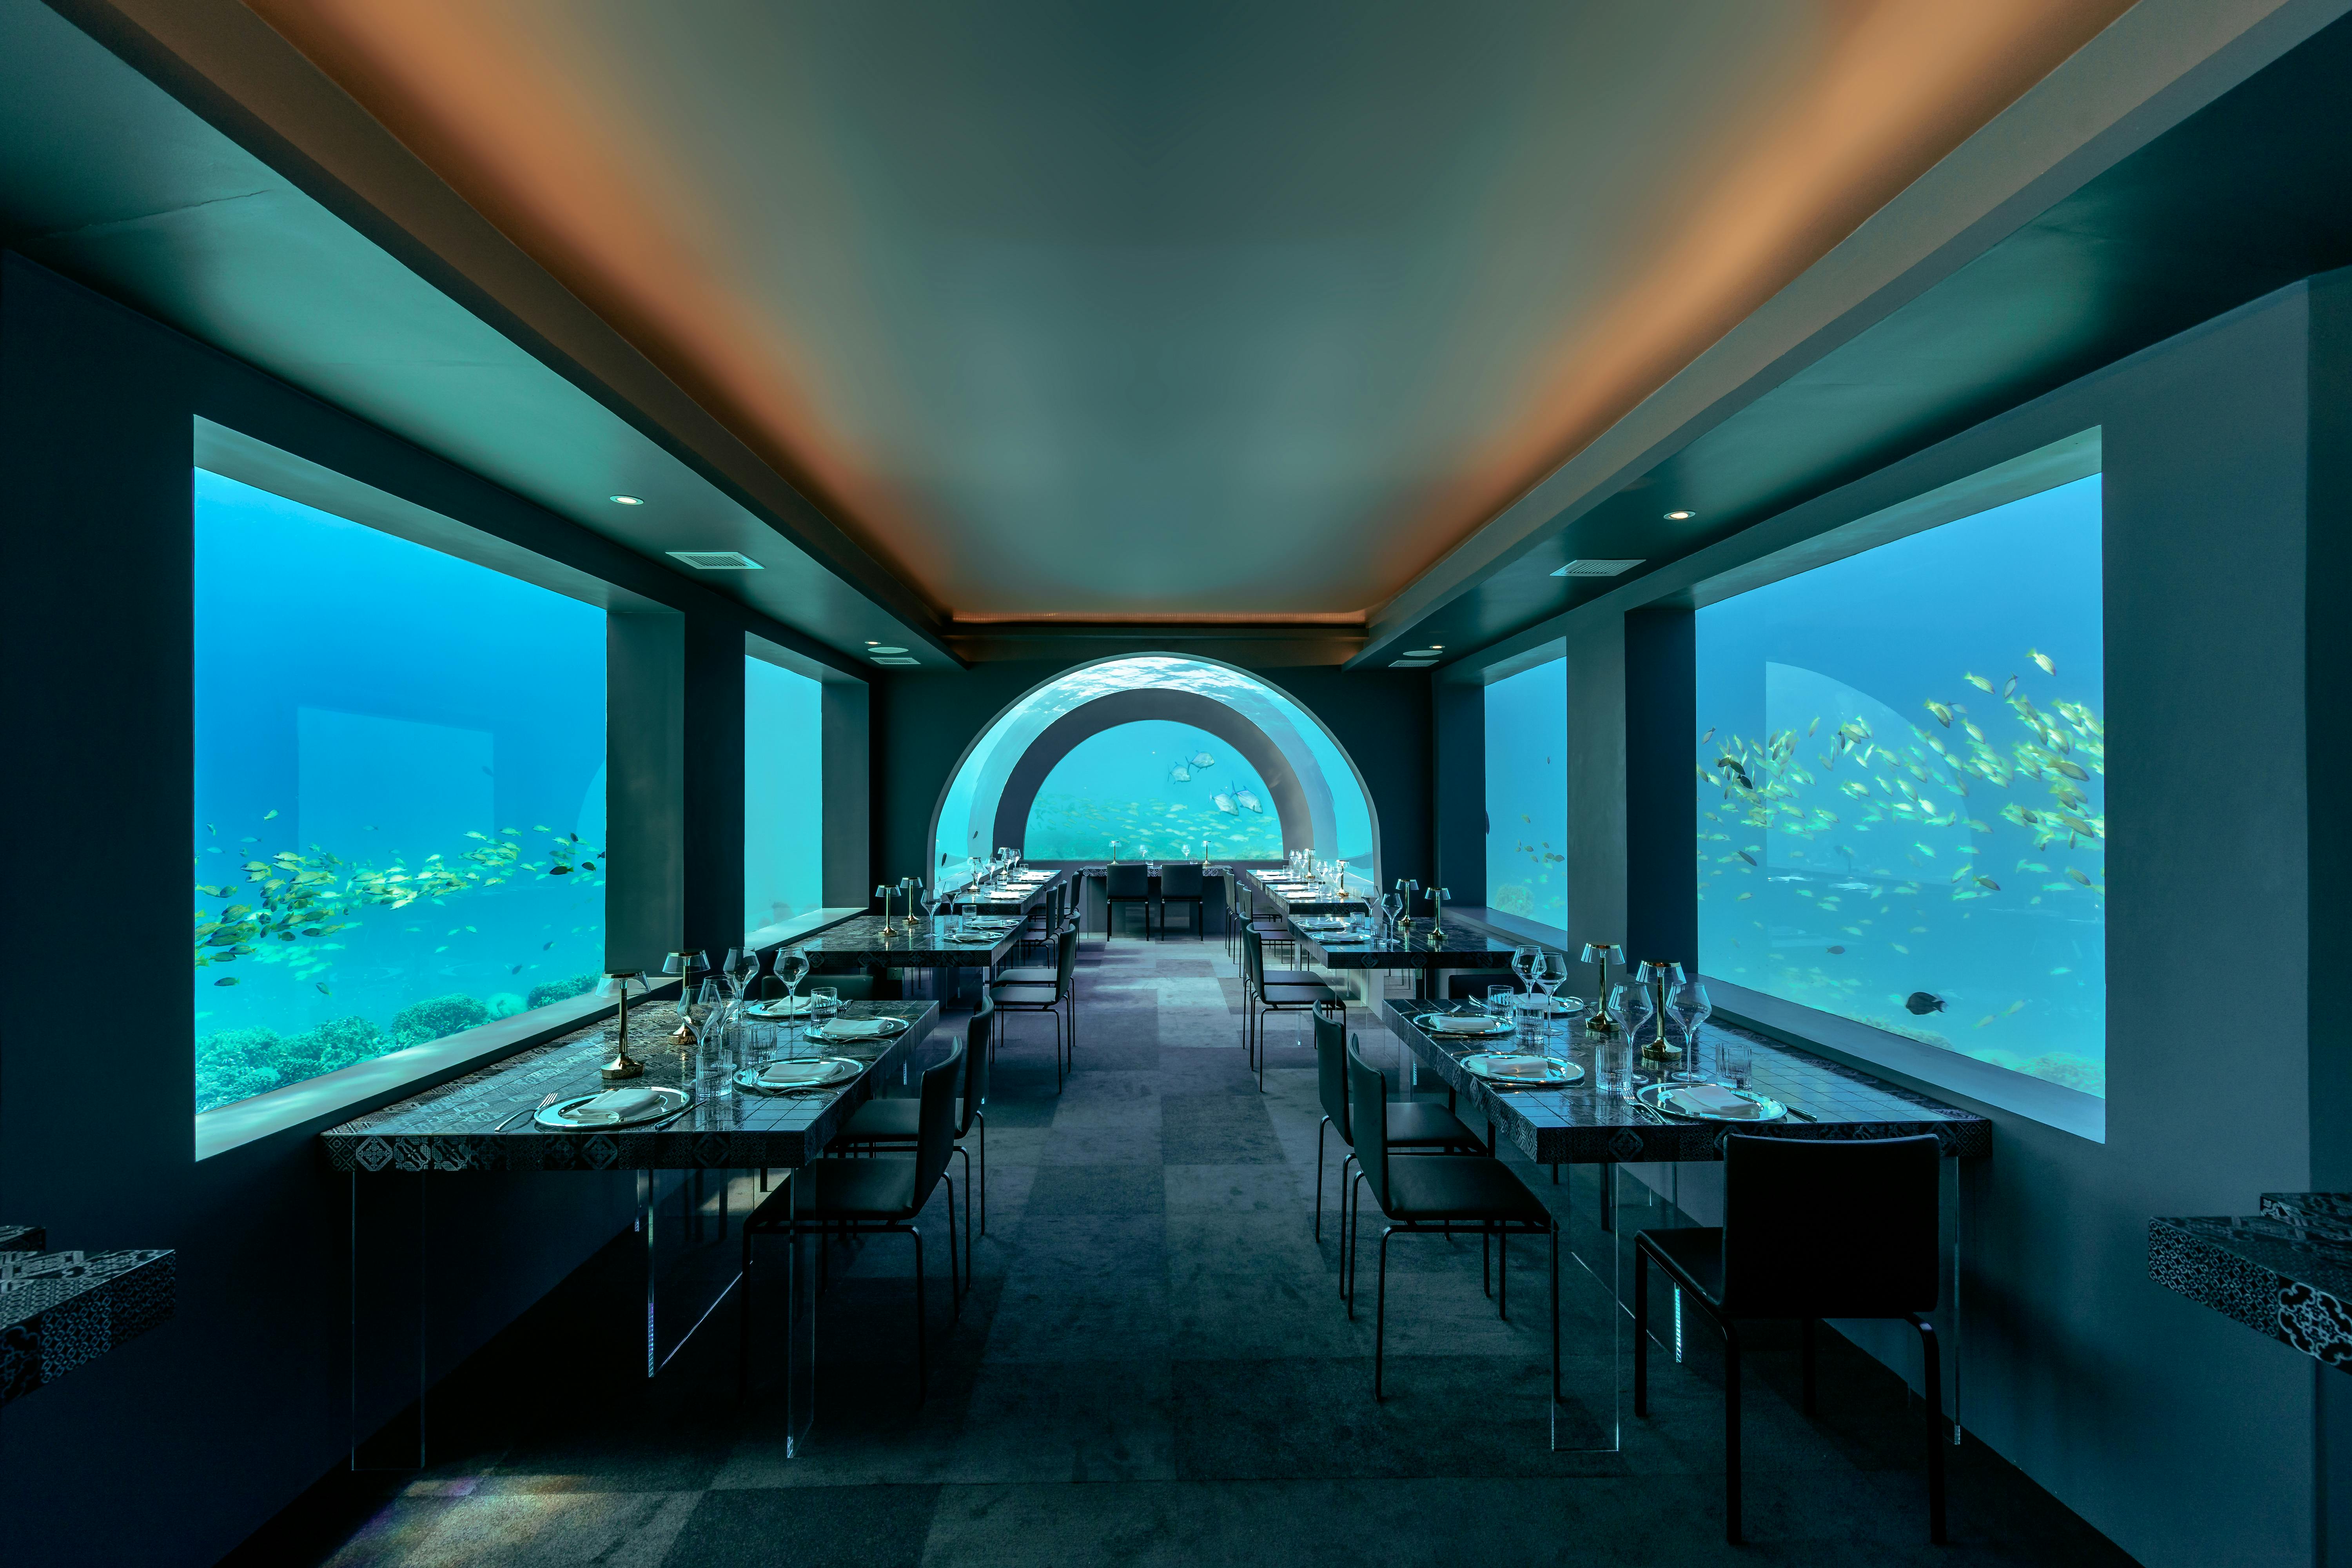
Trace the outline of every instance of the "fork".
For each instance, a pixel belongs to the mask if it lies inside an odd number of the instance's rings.
[[[560,1091],[547,1093],[530,1111],[520,1110],[510,1113],[494,1125],[490,1131],[494,1132],[500,1131],[519,1118],[527,1114],[533,1115],[563,1097]]]

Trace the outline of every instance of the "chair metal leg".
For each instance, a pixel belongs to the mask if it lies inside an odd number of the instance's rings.
[[[927,1308],[924,1279],[922,1242],[919,1231],[910,1222],[908,1231],[914,1244],[915,1266],[915,1294],[919,1379],[919,1406],[927,1398],[928,1385],[927,1346]]]
[[[946,1192],[948,1204],[948,1220],[947,1232],[950,1254],[950,1276],[951,1313],[951,1322],[960,1322],[961,1295],[957,1287],[958,1268],[955,1187],[951,1179],[941,1183]]]
[[[1496,1234],[1498,1319],[1507,1321],[1507,1230],[1499,1230]]]
[[[1384,1228],[1381,1242],[1376,1279],[1376,1341],[1374,1394],[1375,1403],[1380,1402],[1382,1396],[1382,1377],[1384,1363],[1385,1268],[1387,1247],[1395,1226],[1391,1226]]]
[[[1352,1149],[1343,1158],[1341,1169],[1339,1174],[1340,1241],[1342,1262],[1339,1292],[1343,1299],[1349,1296],[1352,1253],[1349,1208],[1349,1167],[1357,1161]]]
[[[1727,1319],[1722,1325],[1725,1337],[1726,1503],[1726,1542],[1736,1545],[1741,1541],[1740,1379],[1740,1349],[1736,1327]]]
[[[987,1233],[985,1200],[986,1194],[986,1125],[984,1114],[974,1112],[974,1120],[978,1127],[979,1162],[979,1201],[980,1234],[984,1237]]]
[[[1931,1542],[1939,1545],[1946,1542],[1945,1434],[1940,1380],[1940,1346],[1932,1323],[1920,1315],[1911,1314],[1911,1320],[1920,1334],[1923,1348],[1925,1403],[1927,1423],[1929,1511]]]
[[[1560,1350],[1559,1301],[1559,1225],[1555,1219],[1549,1228],[1549,1264],[1553,1401],[1556,1405],[1560,1397]]]
[[[1801,1321],[1801,1412],[1810,1416],[1816,1413],[1816,1321],[1810,1318]]]
[[[1330,1119],[1327,1114],[1318,1124],[1316,1194],[1315,1201],[1314,1238],[1319,1243],[1325,1153],[1325,1135],[1330,1125]]]
[[[748,1401],[750,1386],[750,1361],[752,1341],[753,1232],[748,1222],[742,1230],[742,1258],[740,1279],[740,1312],[738,1402]]]
[[[1354,1292],[1353,1288],[1355,1243],[1360,1228],[1360,1194],[1364,1178],[1360,1170],[1350,1191],[1357,1208],[1358,1217],[1354,1225],[1348,1228],[1343,1241],[1342,1295],[1347,1306],[1347,1314],[1349,1321],[1353,1321]]]
[[[1636,1417],[1648,1415],[1647,1389],[1648,1344],[1649,1260],[1646,1251],[1637,1246],[1635,1250],[1634,1310],[1636,1331],[1633,1352],[1633,1407]]]
[[[1491,1268],[1491,1233],[1483,1227],[1480,1232],[1482,1257],[1482,1291],[1492,1300],[1494,1293]]]

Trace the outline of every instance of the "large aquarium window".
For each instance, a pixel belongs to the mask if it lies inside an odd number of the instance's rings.
[[[2105,846],[2100,478],[2095,475],[1936,527],[1696,611],[1700,960],[1709,974],[1968,1057],[2104,1098],[2105,1017],[2104,982]]]
[[[823,824],[822,684],[756,656],[747,656],[745,674],[744,782],[745,931],[757,931],[817,908],[822,902]]]
[[[1486,906],[1559,929],[1568,924],[1566,874],[1566,659],[1555,658],[1489,684],[1485,689]]]
[[[1145,720],[1118,725],[1084,739],[1054,764],[1031,805],[1024,836],[1024,854],[1040,860],[1120,858],[1280,859],[1284,853],[1280,824],[1267,807],[1273,793],[1253,767],[1222,741],[1181,723]]]
[[[1235,668],[1205,660],[1153,655],[1113,658],[1078,667],[1031,690],[997,717],[969,750],[940,801],[931,875],[943,885],[957,885],[1000,846],[1020,850],[1033,859],[1089,861],[1119,858],[1276,862],[1292,847],[1346,863],[1352,877],[1368,889],[1377,878],[1377,836],[1370,804],[1352,763],[1319,721],[1286,694]]]
[[[222,1105],[586,992],[603,969],[606,620],[602,609],[200,468],[194,472],[194,971],[197,1111]]]

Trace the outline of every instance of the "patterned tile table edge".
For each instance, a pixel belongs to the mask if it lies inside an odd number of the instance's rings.
[[[1721,1160],[1725,1138],[1745,1130],[1738,1125],[1681,1121],[1664,1124],[1645,1120],[1620,1102],[1605,1102],[1587,1086],[1560,1090],[1498,1089],[1463,1068],[1458,1055],[1413,1024],[1415,1016],[1440,1005],[1383,999],[1379,1015],[1424,1068],[1435,1073],[1464,1101],[1489,1118],[1529,1159],[1539,1164],[1702,1161]],[[1789,1118],[1769,1124],[1769,1135],[1793,1139],[1856,1140],[1932,1134],[1948,1158],[1982,1158],[1992,1152],[1990,1121],[1742,1030],[1754,1047],[1757,1086],[1817,1110],[1818,1121]],[[1855,1114],[1833,1114],[1841,1100],[1853,1104]],[[1475,1039],[1463,1042],[1462,1055],[1481,1048]],[[1590,1046],[1580,1048],[1589,1072]]]
[[[13,1258],[18,1272],[0,1296],[0,1405],[24,1396],[172,1318],[175,1307],[176,1256],[169,1250],[138,1249],[78,1256],[68,1252]]]
[[[0,1225],[0,1252],[27,1251],[36,1253],[47,1250],[45,1228],[38,1226]]]
[[[936,1002],[845,1004],[843,1017],[895,1016],[910,1018],[910,1027],[888,1038],[831,1047],[832,1053],[866,1060],[869,1068],[831,1096],[790,1098],[727,1092],[700,1101],[677,1121],[648,1127],[552,1131],[532,1127],[528,1114],[543,1086],[565,1093],[596,1089],[595,1068],[613,1050],[613,1023],[609,1019],[321,1132],[320,1152],[331,1171],[363,1173],[520,1170],[743,1169],[797,1166],[814,1157],[882,1079],[927,1042],[940,1016]],[[632,1087],[688,1087],[689,1078],[666,1039],[672,1016],[658,1005],[631,1018],[631,1051],[648,1069]],[[499,1131],[492,1129],[510,1110],[521,1112],[518,1124]]]
[[[2148,1276],[2156,1283],[2332,1366],[2352,1366],[2352,1242],[2310,1236],[2265,1216],[2241,1217],[2152,1217],[2148,1231]]]

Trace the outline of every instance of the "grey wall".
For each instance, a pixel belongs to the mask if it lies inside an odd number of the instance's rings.
[[[2313,1177],[2313,1084],[2345,1082],[2340,1016],[2329,989],[2311,986],[2311,938],[2346,919],[2316,871],[2315,845],[2339,864],[2340,708],[2315,716],[2312,772],[2305,763],[2307,662],[2338,692],[2345,678],[2343,416],[2333,397],[2348,363],[2340,278],[2319,285],[2324,329],[2313,337],[2313,291],[2299,285],[2122,362],[1754,531],[1760,539],[1832,527],[2095,425],[2105,428],[2109,851],[2107,1139],[2095,1144],[1993,1107],[1997,1152],[1968,1174],[1962,1378],[1967,1426],[2141,1561],[2160,1565],[2311,1563],[2315,1557],[2316,1380],[2343,1377],[2155,1285],[2147,1279],[2145,1229],[2151,1215],[2251,1213],[2261,1191],[2304,1188]],[[1634,884],[1689,886],[1686,848],[1628,855],[1626,780],[1682,774],[1678,805],[1688,835],[1688,729],[1633,740],[1674,754],[1626,762],[1623,692],[1656,682],[1622,661],[1661,655],[1625,624],[1641,585],[1563,618],[1570,647],[1571,892],[1579,931],[1598,932]],[[1865,1335],[1891,1363],[1915,1377],[1916,1347]],[[2321,510],[2306,473],[2335,484]]]
[[[351,1428],[351,1218],[358,1202],[365,1304],[408,1324],[423,1181],[434,1288],[427,1353],[437,1373],[477,1346],[632,1220],[628,1176],[504,1173],[349,1180],[321,1168],[314,1121],[198,1163],[194,1156],[193,1023],[185,944],[192,719],[189,689],[192,419],[198,415],[589,574],[653,604],[692,648],[732,637],[734,675],[735,781],[726,781],[726,692],[683,690],[679,724],[703,758],[675,783],[709,816],[735,816],[732,872],[740,878],[740,647],[750,631],[823,662],[836,657],[693,583],[11,255],[0,264],[0,574],[11,591],[0,638],[19,741],[18,764],[0,772],[16,889],[0,910],[11,961],[40,977],[0,1017],[0,1215],[44,1225],[59,1247],[165,1247],[178,1251],[179,1306],[173,1321],[9,1407],[0,1425],[0,1507],[10,1563],[210,1563],[342,1459]],[[414,1397],[415,1342],[403,1336],[360,1349],[362,1433]],[[722,899],[730,839],[723,819],[679,850],[678,882]],[[656,798],[674,789],[667,776],[643,781]]]

